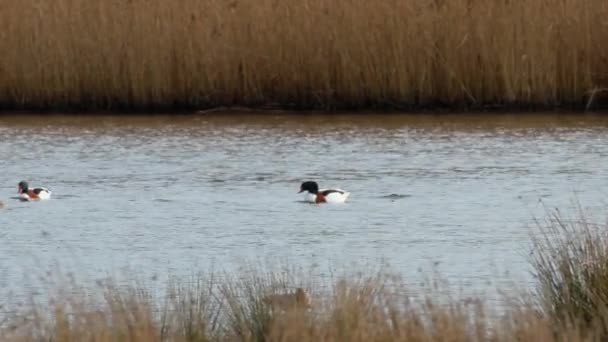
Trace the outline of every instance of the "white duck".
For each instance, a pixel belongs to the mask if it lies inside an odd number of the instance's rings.
[[[327,189],[319,189],[318,184],[313,181],[307,181],[302,183],[300,189],[299,193],[307,191],[305,198],[307,202],[316,203],[344,203],[351,193],[346,191],[337,188]]]
[[[46,200],[50,199],[51,195],[51,191],[47,189],[42,187],[30,188],[26,181],[21,181],[18,185],[18,191],[20,199],[24,201],[41,200]]]

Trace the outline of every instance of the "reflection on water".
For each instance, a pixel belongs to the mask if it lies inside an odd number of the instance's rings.
[[[600,162],[608,156],[608,119],[600,116],[564,115],[418,115],[289,115],[271,114],[255,117],[233,114],[203,116],[99,117],[40,116],[0,117],[0,196],[6,207],[0,211],[0,257],[1,286],[5,288],[27,287],[48,269],[64,268],[91,279],[128,268],[144,276],[189,273],[210,268],[231,270],[246,261],[257,260],[325,268],[356,263],[375,266],[386,261],[407,278],[417,282],[425,276],[418,270],[434,267],[451,282],[482,290],[488,282],[525,284],[530,280],[527,255],[530,229],[534,216],[543,217],[546,207],[570,208],[575,198],[601,216],[605,207],[605,189],[608,173]],[[302,180],[315,179],[323,186],[337,186],[352,192],[348,204],[316,206],[303,203],[297,191]],[[45,203],[23,203],[11,199],[21,179],[53,189],[54,199]]]

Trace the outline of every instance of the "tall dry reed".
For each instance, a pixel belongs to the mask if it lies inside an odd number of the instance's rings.
[[[489,105],[527,105],[548,106],[598,104],[605,98],[608,78],[608,2],[601,0],[349,0],[337,1],[315,0],[290,1],[268,0],[106,0],[6,0],[0,6],[0,105],[4,108],[167,109],[239,105],[305,108],[415,108],[427,106],[481,107]]]

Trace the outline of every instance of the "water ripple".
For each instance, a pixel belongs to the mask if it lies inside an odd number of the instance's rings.
[[[608,154],[608,120],[597,118],[576,120],[564,127],[563,120],[512,118],[424,119],[417,117],[380,116],[284,117],[254,120],[231,116],[182,119],[169,118],[147,119],[99,119],[39,118],[35,120],[0,117],[0,167],[3,177],[0,193],[6,208],[0,210],[0,256],[8,276],[2,281],[14,289],[36,287],[23,282],[22,271],[53,267],[53,262],[66,263],[97,280],[99,274],[135,262],[142,273],[190,272],[192,265],[205,269],[215,260],[225,269],[238,269],[239,260],[266,258],[326,266],[358,260],[388,260],[407,277],[419,278],[417,271],[431,260],[440,261],[437,268],[452,280],[489,279],[497,263],[510,270],[511,275],[529,279],[527,264],[518,251],[529,245],[528,229],[534,217],[544,215],[545,206],[570,208],[573,195],[600,213],[604,210],[603,191],[608,172],[597,163]],[[316,180],[322,187],[337,186],[353,193],[346,205],[309,205],[297,191],[303,180]],[[24,179],[53,189],[54,199],[44,204],[13,201],[17,181]]]

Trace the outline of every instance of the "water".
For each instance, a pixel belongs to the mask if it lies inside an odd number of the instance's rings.
[[[170,275],[188,275],[197,270],[217,269],[235,271],[246,262],[259,261],[318,269],[320,274],[329,269],[347,269],[350,265],[389,265],[411,282],[419,282],[434,270],[451,283],[479,290],[494,287],[530,286],[528,249],[534,217],[544,218],[546,207],[571,208],[573,199],[581,202],[585,209],[604,218],[608,172],[602,162],[608,155],[608,118],[589,115],[337,115],[240,115],[235,113],[200,116],[168,116],[134,117],[104,116],[0,117],[0,196],[6,207],[0,210],[0,287],[7,289],[34,289],[40,276],[62,269],[91,280],[123,270],[150,280]],[[353,193],[345,205],[312,205],[303,203],[298,187],[303,180],[317,180],[321,186],[338,186]],[[21,179],[52,189],[54,199],[43,203],[24,203],[11,199]]]

